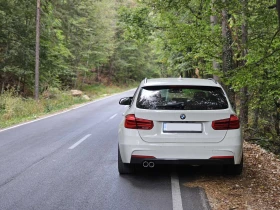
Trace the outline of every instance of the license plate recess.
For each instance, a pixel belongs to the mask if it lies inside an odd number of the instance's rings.
[[[178,123],[168,122],[164,122],[163,125],[163,132],[166,133],[202,133],[202,123]]]

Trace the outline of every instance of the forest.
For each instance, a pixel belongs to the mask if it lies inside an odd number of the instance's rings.
[[[40,69],[40,91],[53,87],[63,88],[69,86],[71,87],[92,82],[109,82],[123,83],[147,76],[153,76],[148,69],[153,69],[153,62],[150,47],[146,44],[137,45],[136,41],[132,40],[125,40],[123,37],[123,29],[119,27],[118,18],[118,12],[119,8],[129,3],[122,3],[115,0],[104,0],[100,1],[94,0],[49,0],[47,1],[41,1],[41,24]],[[0,7],[0,79],[2,93],[9,86],[13,86],[23,94],[32,95],[34,83],[35,53],[36,1],[24,0],[0,0]]]
[[[166,77],[177,77],[214,78],[224,86],[241,120],[245,139],[259,144],[280,155],[280,20],[280,4],[278,0],[257,0],[253,1],[245,0],[47,0],[41,2],[40,84],[40,93],[52,88],[64,90],[71,88],[81,88],[95,84],[103,84],[107,86],[112,84],[121,85],[138,82],[145,78]],[[36,1],[24,0],[0,0],[0,89],[2,94],[12,89],[21,97],[31,97],[34,93],[35,43],[36,29]]]

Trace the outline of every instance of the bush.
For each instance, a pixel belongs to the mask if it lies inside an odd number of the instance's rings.
[[[38,102],[31,98],[25,99],[27,98],[20,97],[14,89],[10,89],[9,91],[5,91],[0,97],[0,129],[6,127],[22,122],[29,120],[35,119],[39,116],[48,113],[52,113],[56,111],[62,110],[71,106],[75,104],[79,104],[88,101],[80,97],[74,97],[68,92],[59,90],[58,88],[49,88],[42,96]],[[98,85],[90,86],[86,85],[83,90],[86,94],[91,96],[92,99],[97,98],[102,96],[111,94],[122,91],[130,87],[121,88],[116,86],[110,86]]]

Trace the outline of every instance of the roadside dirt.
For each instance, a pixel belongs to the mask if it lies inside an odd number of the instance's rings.
[[[192,182],[184,184],[188,187],[199,187],[204,188],[208,197],[211,206],[213,210],[267,210],[280,209],[280,160],[273,154],[266,151],[257,145],[252,144],[245,142],[244,145],[244,161],[245,161],[243,174],[240,176],[226,176],[214,174],[205,176],[206,175],[200,175]]]

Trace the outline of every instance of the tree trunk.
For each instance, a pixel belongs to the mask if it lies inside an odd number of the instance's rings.
[[[1,89],[1,94],[3,94],[4,93],[5,83],[4,81],[3,81]]]
[[[113,66],[113,59],[110,59],[109,68],[109,74],[108,79],[109,77],[109,83],[113,82],[112,81],[112,75],[114,74],[113,69],[114,71]]]
[[[40,50],[40,0],[37,0],[37,11],[36,28],[36,56],[35,73],[35,100],[39,101],[39,64],[40,60],[39,56]]]
[[[275,117],[274,121],[275,119],[275,129],[278,136],[280,136],[280,104],[279,100],[275,100],[274,103],[275,101],[275,110],[276,112]]]
[[[84,71],[83,80],[82,81],[82,85],[86,84],[85,83],[86,77],[87,77],[87,73],[88,72]]]
[[[99,83],[99,65],[96,69],[96,82]]]
[[[211,26],[213,30],[214,26],[218,24],[217,16],[210,16]],[[220,64],[215,61],[217,60],[213,60],[213,69],[218,70],[219,70],[220,66],[218,65]],[[215,0],[212,0],[212,12],[215,13],[215,8],[213,7]],[[220,79],[217,75],[213,75],[213,78],[217,81],[221,80]]]
[[[255,108],[253,112],[254,112],[253,127],[253,128],[256,132],[258,129],[259,114],[259,110],[260,110],[258,106],[257,108]]]
[[[248,92],[248,88],[249,87],[245,86],[240,90],[240,117],[241,123],[245,129],[248,125],[248,107],[249,99]],[[243,16],[242,33],[242,42],[243,48],[242,55],[243,59],[241,63],[242,66],[245,66],[246,62],[247,61],[243,58],[247,55],[247,45],[248,37],[247,18],[248,0],[241,0],[242,2],[243,11],[242,16]]]
[[[231,44],[232,46],[232,35],[228,25],[228,13],[226,9],[223,9],[222,12],[222,35],[224,44],[223,45],[223,50],[222,61],[223,59],[222,69],[224,76],[227,78],[228,73],[233,69],[233,54]],[[229,97],[230,102],[231,102],[235,109],[235,93],[229,84],[228,86],[224,85],[224,86],[226,91]]]
[[[280,29],[280,0],[276,0],[276,6],[278,17],[279,26],[278,26]]]
[[[246,86],[242,88],[240,92],[241,97],[240,98],[240,118],[241,124],[245,127],[249,126],[248,125],[248,105],[249,99],[248,94],[248,90],[247,86]]]

